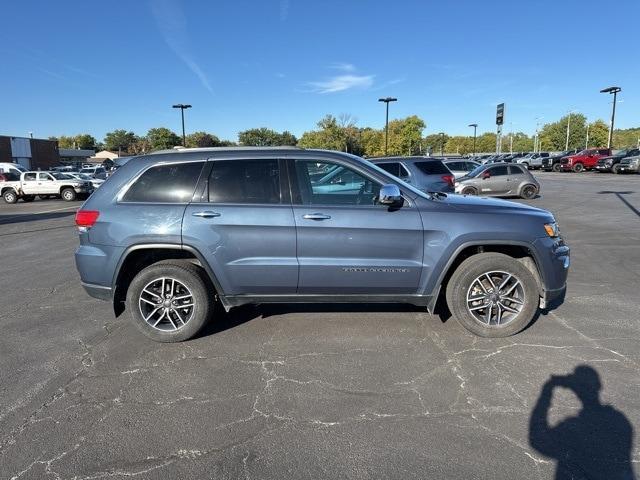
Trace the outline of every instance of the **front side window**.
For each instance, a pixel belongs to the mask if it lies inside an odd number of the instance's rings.
[[[380,190],[380,184],[345,166],[328,162],[296,161],[296,170],[298,185],[300,189],[300,200],[303,204],[330,205],[372,205]],[[322,176],[313,175],[317,170],[328,172]]]
[[[135,181],[124,195],[121,201],[130,202],[178,203],[183,203],[191,201],[204,162],[191,162],[157,166],[148,169]]]
[[[213,162],[211,173],[209,177],[209,202],[218,203],[265,204],[277,204],[281,202],[280,175],[278,160],[240,160],[218,161]]]
[[[490,169],[490,175],[493,176],[503,176],[508,175],[508,170],[507,166],[503,165],[502,166],[494,167]]]
[[[38,176],[39,180],[42,181],[52,181],[54,180],[52,176],[47,173],[39,173]]]

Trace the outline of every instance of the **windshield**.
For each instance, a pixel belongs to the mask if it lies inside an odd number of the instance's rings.
[[[485,169],[485,165],[479,165],[467,174],[466,177],[474,177],[478,175],[481,171]]]
[[[73,177],[67,174],[62,173],[58,172],[50,172],[50,173],[55,179],[60,180],[66,180],[73,179]]]

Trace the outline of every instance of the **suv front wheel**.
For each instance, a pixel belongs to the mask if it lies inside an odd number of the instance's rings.
[[[127,303],[135,325],[147,337],[160,342],[178,342],[190,339],[200,331],[207,321],[213,308],[213,294],[209,291],[202,269],[188,262],[173,261],[169,260],[156,263],[140,271],[131,282],[127,294]]]
[[[474,255],[463,261],[452,275],[448,283],[446,293],[447,304],[452,314],[462,326],[474,334],[484,337],[504,337],[513,335],[524,329],[533,319],[539,304],[539,297],[536,280],[530,270],[522,263],[516,259],[500,253],[491,252]]]

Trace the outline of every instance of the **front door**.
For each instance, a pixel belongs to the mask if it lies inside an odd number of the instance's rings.
[[[510,189],[509,175],[507,165],[496,165],[487,170],[489,173],[489,178],[483,179],[481,183],[481,188],[480,195],[503,195],[508,193]]]
[[[59,194],[58,186],[53,176],[48,173],[44,172],[40,172],[38,175],[38,187],[39,193],[50,194]]]
[[[290,165],[297,239],[297,256],[300,268],[298,292],[304,294],[416,294],[423,263],[423,232],[421,216],[415,206],[408,200],[401,208],[393,209],[374,203],[381,185],[364,171],[356,169],[339,161],[325,161],[294,160]],[[341,179],[352,187],[347,190],[343,188]],[[322,174],[328,171],[332,176]]]
[[[294,294],[297,288],[298,276],[295,225],[287,189],[282,188],[283,174],[283,160],[266,158],[244,159],[210,159],[207,186],[200,201],[189,204],[184,215],[182,234],[183,244],[195,248],[203,255],[213,271],[225,295],[255,294]]]

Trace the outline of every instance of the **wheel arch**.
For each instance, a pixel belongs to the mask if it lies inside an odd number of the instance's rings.
[[[203,269],[217,295],[222,293],[220,285],[214,273],[198,250],[192,247],[178,244],[138,244],[129,247],[124,251],[115,269],[112,281],[113,301],[114,313],[118,316],[124,311],[127,291],[132,280],[139,271],[146,267],[164,260],[180,260],[189,262]],[[220,297],[223,305],[227,308],[224,298]]]
[[[463,261],[473,255],[488,252],[495,252],[504,254],[519,260],[534,274],[538,287],[539,295],[544,295],[544,281],[542,273],[540,269],[541,262],[537,257],[535,250],[530,243],[524,241],[504,240],[483,240],[481,241],[471,241],[463,243],[457,247],[449,258],[435,281],[432,281],[432,285],[426,284],[426,290],[432,292],[432,300],[428,308],[433,311],[438,298],[446,289],[447,284],[451,276]]]

